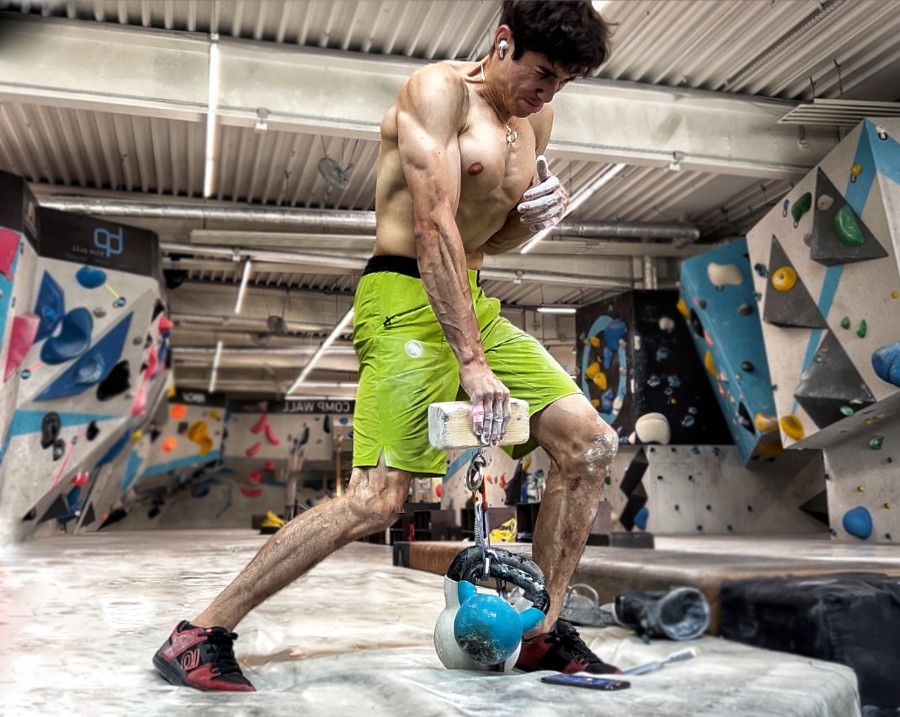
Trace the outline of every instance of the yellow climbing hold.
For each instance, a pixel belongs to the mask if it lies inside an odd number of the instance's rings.
[[[605,391],[607,388],[607,379],[605,374],[601,372],[592,378],[594,383],[600,390]]]
[[[679,297],[676,307],[677,309],[683,316],[688,317],[690,313],[690,311],[683,297]]]
[[[891,507],[891,503],[890,502],[887,502],[883,503],[883,508],[888,509],[892,508]]]
[[[864,485],[861,484],[857,486],[857,491],[861,493],[864,492]]]
[[[893,299],[897,299],[900,295],[896,290],[891,292],[891,298]]]
[[[221,414],[217,410],[213,409],[209,409],[209,417],[218,420],[221,418]]]
[[[797,276],[795,270],[791,267],[787,266],[778,268],[772,275],[772,284],[775,289],[782,292],[786,292],[793,288],[796,283]]]
[[[591,399],[591,404],[595,409],[600,407],[600,403],[601,403],[599,399]]]
[[[706,351],[704,358],[704,364],[707,370],[713,378],[713,379],[717,379],[718,375],[713,358],[710,352]]]
[[[169,387],[166,394],[168,399],[169,398],[174,398],[174,397],[176,393],[176,389],[174,384],[173,384],[169,386]]]
[[[794,414],[789,414],[781,418],[779,422],[782,430],[789,437],[794,440],[801,440],[804,436],[804,432],[803,427],[799,419]]]
[[[598,362],[593,362],[587,367],[586,372],[588,378],[593,379],[600,371],[600,366]]]
[[[850,172],[851,176],[855,179],[862,171],[862,165],[857,163],[852,166]]]
[[[754,418],[756,429],[762,433],[769,433],[778,429],[777,417],[765,414],[759,411]]]
[[[600,341],[598,337],[594,336],[588,339],[588,341],[591,346],[598,347],[600,346]]]
[[[139,430],[135,430],[131,437],[131,441],[132,443],[136,442],[141,439],[143,433]]]

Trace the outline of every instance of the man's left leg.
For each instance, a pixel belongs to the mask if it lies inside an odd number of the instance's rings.
[[[554,669],[566,672],[585,671],[601,673],[615,672],[615,668],[601,662],[586,647],[572,627],[558,618],[568,585],[577,566],[599,506],[607,468],[618,450],[618,435],[602,419],[582,394],[573,394],[556,400],[531,418],[532,435],[551,458],[551,465],[534,533],[532,557],[544,573],[545,586],[551,597],[551,604],[545,620],[528,636],[534,639],[524,641],[518,667],[525,669]]]

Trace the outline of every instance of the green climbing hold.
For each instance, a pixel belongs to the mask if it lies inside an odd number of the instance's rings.
[[[853,211],[850,205],[846,204],[836,213],[833,223],[833,228],[839,239],[843,244],[849,247],[856,247],[861,246],[864,242],[863,234],[858,225]]]
[[[865,320],[861,320],[856,332],[859,338],[865,338],[867,331],[867,324]]]
[[[871,438],[868,442],[868,447],[873,450],[880,450],[882,446],[883,440],[883,436],[878,436]]]
[[[608,474],[604,479],[604,483],[607,485],[611,485],[612,481],[610,476]]]
[[[791,214],[793,218],[795,226],[797,225],[804,214],[810,210],[812,203],[812,196],[810,192],[806,192],[794,202],[791,208]]]
[[[846,416],[850,416],[854,414],[854,409],[849,406],[845,405],[840,408],[841,413]]]
[[[849,329],[851,325],[851,322],[849,318],[845,316],[842,320],[841,319],[840,326],[844,329]]]

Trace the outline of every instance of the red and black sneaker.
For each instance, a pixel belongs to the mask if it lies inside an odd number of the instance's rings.
[[[522,642],[522,647],[515,668],[527,672],[542,670],[552,670],[564,673],[586,672],[597,674],[621,674],[619,669],[600,660],[585,644],[574,627],[564,620],[558,619],[554,629],[549,633],[542,634]]]
[[[170,636],[153,657],[153,663],[158,672],[171,684],[188,686],[205,691],[237,691],[248,692],[255,691],[254,687],[243,675],[234,655],[233,644],[238,635],[222,627],[203,628],[195,626],[184,620],[178,624]]]

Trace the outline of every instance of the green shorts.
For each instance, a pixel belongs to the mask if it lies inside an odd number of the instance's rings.
[[[429,446],[427,412],[430,403],[468,399],[459,384],[458,362],[444,335],[419,278],[392,270],[372,270],[373,261],[358,284],[354,302],[353,339],[359,362],[359,378],[354,417],[353,466],[374,466],[384,452],[386,466],[421,474],[443,475],[446,469],[446,453]],[[475,312],[488,365],[514,397],[528,402],[530,416],[562,397],[581,392],[572,379],[538,341],[500,316],[500,301],[487,297],[477,283],[477,272],[469,270],[469,279]],[[414,273],[416,261],[400,257],[379,257],[376,266],[391,266]],[[510,451],[514,458],[523,455],[537,446],[533,440]]]

